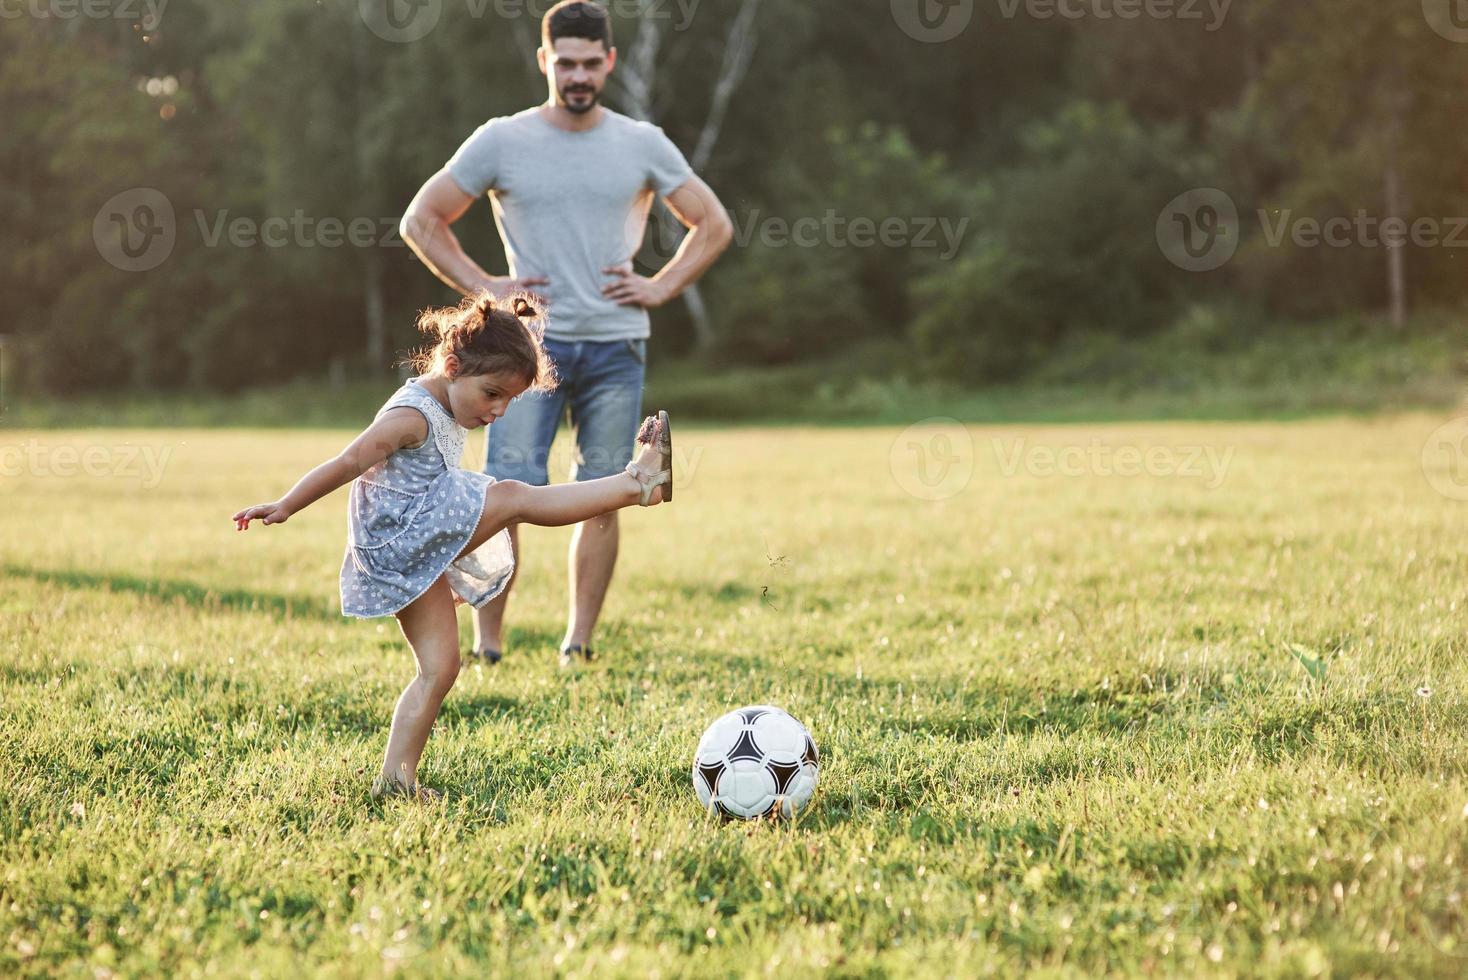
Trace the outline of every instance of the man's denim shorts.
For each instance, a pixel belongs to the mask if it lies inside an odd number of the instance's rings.
[[[527,392],[512,402],[502,417],[489,426],[484,472],[498,480],[515,480],[538,486],[548,485],[550,464],[563,473],[560,458],[552,459],[551,445],[563,418],[568,412],[575,439],[575,454],[570,459],[572,480],[585,481],[616,475],[631,461],[637,432],[640,426],[646,359],[646,340],[588,341],[545,340],[545,345],[561,382],[554,392]]]

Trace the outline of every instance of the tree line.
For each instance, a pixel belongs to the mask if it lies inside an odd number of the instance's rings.
[[[662,126],[721,195],[736,225],[736,244],[694,295],[654,314],[659,354],[700,355],[710,366],[820,360],[867,342],[901,343],[923,369],[971,383],[1022,379],[1061,344],[1134,338],[1196,322],[1201,308],[1227,332],[1305,331],[1313,319],[1369,313],[1386,329],[1410,329],[1413,311],[1460,304],[1468,233],[1467,23],[1452,0],[632,0],[610,0],[622,59],[607,104]],[[186,0],[9,0],[0,20],[0,292],[10,381],[61,394],[119,388],[238,388],[300,377],[384,373],[414,340],[414,312],[452,298],[401,244],[395,224],[414,192],[482,121],[545,99],[533,56],[545,0],[263,0],[245,5]],[[488,207],[479,206],[458,226],[467,248],[494,272],[505,268]],[[667,218],[653,223],[639,262],[653,269],[676,249],[678,227]]]

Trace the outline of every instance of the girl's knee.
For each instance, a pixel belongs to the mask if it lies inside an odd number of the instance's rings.
[[[502,480],[489,488],[489,499],[501,506],[518,506],[530,489],[530,484],[517,480]]]
[[[452,655],[435,658],[431,663],[420,664],[420,675],[425,683],[434,694],[441,696],[447,694],[457,679],[461,668],[458,650],[453,650]]]
[[[498,481],[486,487],[483,508],[475,529],[457,557],[461,558],[477,549],[501,530],[513,524],[523,502],[521,495],[528,485],[515,481]]]
[[[498,525],[506,525],[512,523],[522,507],[524,499],[530,488],[528,484],[517,480],[506,480],[496,482],[487,488],[484,515],[486,522]]]

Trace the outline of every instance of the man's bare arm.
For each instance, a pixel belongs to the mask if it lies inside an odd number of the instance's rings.
[[[651,278],[639,276],[628,266],[605,269],[606,274],[616,276],[617,280],[602,290],[605,296],[622,305],[636,305],[652,308],[673,300],[701,277],[727,248],[733,239],[733,226],[727,212],[712,189],[701,178],[694,176],[664,199],[674,216],[690,230],[672,260]]]
[[[476,199],[462,190],[445,168],[425,183],[411,203],[400,224],[400,235],[431,271],[449,286],[466,295],[473,295],[485,289],[499,296],[548,284],[548,280],[538,277],[519,278],[491,276],[465,252],[452,227],[469,209]]]

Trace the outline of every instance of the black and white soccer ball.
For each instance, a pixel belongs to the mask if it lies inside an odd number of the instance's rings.
[[[702,805],[732,819],[754,819],[766,817],[792,818],[808,804],[817,785],[819,766],[818,748],[805,726],[780,708],[759,704],[734,710],[714,721],[700,738],[692,768],[693,786]]]

